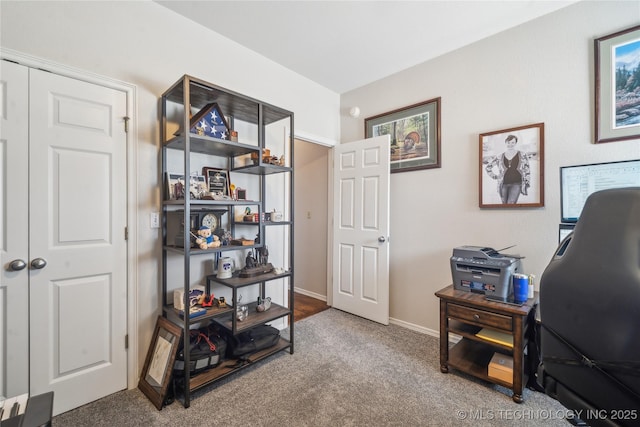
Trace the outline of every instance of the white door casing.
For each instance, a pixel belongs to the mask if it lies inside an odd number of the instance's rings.
[[[337,145],[334,152],[333,251],[333,307],[387,325],[389,321],[389,199],[390,165],[389,135]]]
[[[127,247],[125,238],[127,187],[125,118],[127,114],[126,94],[120,91],[38,70],[31,69],[30,89],[29,226],[30,263],[40,258],[47,261],[43,269],[30,268],[30,393],[35,395],[51,390],[55,392],[54,415],[63,412],[127,387],[127,356],[125,345],[127,325]]]
[[[10,62],[0,61],[0,263],[2,270],[0,277],[0,396],[14,396],[28,392],[29,383],[28,348],[28,335],[26,328],[29,318],[28,298],[29,294],[29,271],[27,267],[17,271],[12,270],[11,263],[17,261],[28,262],[28,191],[28,68]]]

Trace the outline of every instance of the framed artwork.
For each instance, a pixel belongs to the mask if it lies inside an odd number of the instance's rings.
[[[197,175],[190,175],[190,186],[192,198],[202,198],[208,190],[207,180],[205,176]]]
[[[390,135],[390,171],[393,173],[441,167],[440,142],[441,138],[440,127],[440,107],[441,97],[433,99],[365,119],[365,134],[366,138],[384,135]]]
[[[205,178],[208,185],[207,191],[212,194],[216,196],[224,196],[229,197],[230,193],[229,172],[225,170],[207,167],[203,167],[203,174]]]
[[[166,196],[167,200],[180,200],[184,199],[187,190],[184,175],[167,172],[165,180],[166,182]],[[189,178],[189,194],[191,199],[201,199],[208,189],[205,177],[201,176],[191,175]]]
[[[182,329],[161,316],[159,316],[156,323],[154,332],[148,352],[145,361],[140,379],[137,387],[148,397],[158,410],[162,409],[164,400],[166,396],[174,365],[177,351],[182,335]]]
[[[599,38],[595,40],[595,143],[601,143],[640,138],[640,25]]]
[[[185,191],[185,183],[183,174],[178,174],[167,172],[165,177],[166,185],[166,192],[165,196],[167,200],[177,200],[184,199]]]
[[[544,207],[544,123],[538,123],[529,125],[485,133],[479,135],[479,207],[484,208]]]

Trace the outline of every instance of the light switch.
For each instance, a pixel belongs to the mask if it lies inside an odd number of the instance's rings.
[[[157,212],[154,212],[150,213],[150,228],[158,228],[160,227],[159,218],[159,213]]]

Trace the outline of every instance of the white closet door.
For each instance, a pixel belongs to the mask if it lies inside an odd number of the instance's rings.
[[[28,263],[28,158],[28,68],[0,59],[0,263],[2,270],[0,277],[0,395],[13,396],[28,392],[29,382],[28,360],[29,272],[28,266],[16,271],[12,266],[19,268],[18,262]]]
[[[54,415],[69,410],[127,387],[127,364],[125,340],[127,330],[126,219],[126,138],[124,122],[126,114],[126,94],[120,91],[32,69],[30,83],[30,210],[30,262],[47,261],[42,269],[32,267],[30,277],[30,386],[32,395],[54,390]]]

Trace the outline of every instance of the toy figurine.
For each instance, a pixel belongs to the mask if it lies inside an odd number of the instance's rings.
[[[268,248],[264,246],[258,249],[259,258],[259,262],[261,265],[265,265],[268,263],[268,259],[269,253]]]
[[[196,240],[196,244],[202,249],[214,248],[219,247],[221,243],[218,236],[212,234],[211,228],[205,226],[201,226],[197,233],[199,237]]]
[[[254,268],[256,265],[256,260],[254,256],[253,256],[251,252],[250,251],[246,258],[245,263],[245,265],[247,269]]]
[[[213,293],[209,295],[207,295],[203,294],[203,298],[201,303],[202,307],[212,307],[214,300],[214,295]]]

